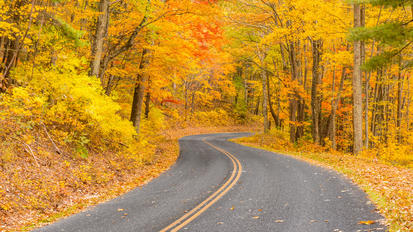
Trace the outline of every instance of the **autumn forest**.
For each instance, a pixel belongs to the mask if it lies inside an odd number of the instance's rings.
[[[0,231],[24,231],[79,211],[87,206],[119,195],[157,176],[175,162],[178,154],[178,138],[190,134],[229,131],[252,131],[256,134],[239,142],[300,156],[319,162],[346,174],[365,190],[387,218],[391,231],[408,231],[413,229],[412,187],[413,148],[413,0],[367,0],[363,1],[325,0],[41,0],[0,0]],[[97,194],[101,194],[100,200],[89,196]]]

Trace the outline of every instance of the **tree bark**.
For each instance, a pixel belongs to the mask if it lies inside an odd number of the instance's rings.
[[[151,96],[150,91],[147,91],[147,93],[145,99],[145,118],[148,118],[149,117],[150,107],[150,102]]]
[[[344,88],[344,84],[346,68],[343,68],[342,70],[338,93],[337,92],[337,97],[332,99],[331,116],[330,114],[328,130],[329,138],[332,144],[331,145],[334,150],[338,149],[337,148],[336,141],[336,113],[341,94]]]
[[[262,106],[262,110],[264,119],[264,132],[268,132],[269,131],[268,112],[268,101],[267,82],[267,75],[265,71],[263,70],[261,71],[262,81],[263,100]]]
[[[312,54],[313,58],[312,73],[312,80],[311,99],[312,121],[312,135],[314,142],[320,144],[321,140],[321,135],[320,137],[321,129],[321,100],[319,86],[321,83],[320,67],[321,51],[320,52],[322,44],[320,40],[313,40],[312,43]]]
[[[130,120],[132,121],[133,125],[135,128],[138,135],[139,135],[140,131],[140,125],[141,121],[142,109],[143,102],[145,90],[146,78],[147,75],[143,74],[138,74],[137,77],[137,81],[134,89],[134,93],[132,105],[131,115]],[[142,54],[141,63],[140,61],[139,70],[140,70],[144,69],[149,63],[148,55],[149,51],[147,49],[143,49]]]
[[[258,115],[260,102],[261,102],[261,96],[257,96],[257,100],[256,105],[254,112],[255,115]]]
[[[90,67],[91,65],[90,75],[92,76],[99,77],[99,73],[100,69],[103,50],[104,41],[106,37],[107,33],[107,29],[109,24],[109,12],[110,0],[100,0],[99,5],[99,14],[96,25],[96,30],[92,44],[91,53],[91,58],[92,56]]]
[[[305,104],[304,100],[294,85],[293,90],[289,95],[289,102],[290,114],[289,118],[290,134],[290,142],[295,143],[304,133],[304,129],[302,123],[305,117]],[[301,77],[302,73],[300,69],[301,63],[300,59],[298,57],[298,49],[297,49],[300,45],[299,41],[295,42],[290,42],[288,47],[288,51],[290,66],[291,81],[295,82],[296,81],[301,85],[303,85],[303,81]]]
[[[402,139],[401,134],[401,129],[402,111],[402,99],[403,81],[404,77],[403,77],[400,69],[401,67],[401,56],[399,62],[399,67],[397,89],[397,109],[396,118],[397,136],[398,141],[400,144]]]
[[[354,57],[353,78],[352,82],[353,88],[353,153],[357,155],[361,152],[363,145],[363,113],[362,90],[362,71],[361,69],[363,52],[362,51],[362,43],[359,39],[354,42]],[[362,20],[362,11],[363,7],[359,4],[354,4],[354,28],[360,27],[363,25]]]
[[[269,78],[267,74],[267,89],[268,99],[268,103],[271,115],[274,121],[275,126],[278,128],[280,127],[280,123],[278,115],[275,113],[271,99],[272,98],[271,94]]]

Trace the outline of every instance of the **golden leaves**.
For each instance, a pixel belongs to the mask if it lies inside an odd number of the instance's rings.
[[[374,224],[377,222],[373,220],[369,220],[367,221],[359,221],[358,225],[359,224],[364,225],[369,225]]]

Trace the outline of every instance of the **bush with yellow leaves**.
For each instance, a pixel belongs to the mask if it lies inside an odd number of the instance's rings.
[[[6,106],[11,110],[20,110],[30,114],[27,120],[36,123],[43,123],[51,127],[54,134],[64,142],[72,144],[76,146],[79,154],[85,156],[86,147],[90,144],[94,146],[103,145],[114,148],[118,147],[120,143],[130,145],[133,141],[136,133],[133,127],[129,121],[120,117],[117,113],[120,109],[119,105],[103,93],[99,80],[89,76],[84,72],[77,71],[82,62],[76,58],[70,57],[70,64],[61,61],[59,66],[54,67],[49,70],[36,70],[30,78],[26,74],[31,73],[22,66],[13,73],[16,80],[24,80],[27,85],[22,87],[14,88],[10,95],[5,95],[4,100],[2,104]],[[35,112],[33,107],[37,107]],[[33,120],[33,116],[37,119]]]
[[[233,121],[229,115],[228,112],[220,108],[219,108],[209,111],[203,111],[195,112],[193,116],[193,121],[199,126],[206,126],[204,125],[213,126],[228,126]]]
[[[138,168],[152,162],[156,149],[155,145],[144,139],[137,140],[136,132],[131,123],[119,115],[120,105],[104,94],[98,79],[88,76],[85,71],[80,71],[85,62],[74,57],[68,57],[49,69],[35,69],[31,71],[32,66],[20,65],[13,73],[13,78],[19,83],[26,83],[12,89],[8,92],[0,95],[0,220],[6,229],[16,225],[22,225],[28,217],[33,220],[53,214],[71,206],[71,201],[80,202],[85,198],[116,188],[117,184],[138,175]],[[153,120],[158,116],[152,114],[145,124],[152,128],[162,129],[162,122]]]

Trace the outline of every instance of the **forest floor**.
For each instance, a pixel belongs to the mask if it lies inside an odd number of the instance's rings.
[[[152,161],[132,170],[122,171],[111,168],[106,168],[108,165],[119,161],[107,154],[103,154],[100,156],[90,156],[89,161],[81,160],[71,160],[67,161],[67,157],[61,158],[57,157],[50,161],[48,165],[39,167],[42,170],[32,171],[38,173],[37,177],[33,177],[29,180],[30,184],[25,182],[19,187],[18,191],[27,196],[20,195],[25,199],[32,199],[34,202],[27,202],[34,207],[13,207],[14,202],[7,202],[15,196],[0,198],[0,221],[2,221],[2,225],[0,225],[0,231],[28,231],[37,227],[49,224],[63,218],[81,211],[90,206],[107,201],[123,194],[135,188],[143,185],[155,178],[168,169],[174,164],[179,154],[179,148],[178,139],[184,136],[217,132],[254,131],[254,128],[241,126],[233,126],[229,127],[202,127],[167,130],[161,132],[162,137],[157,143],[157,149]],[[96,182],[95,179],[104,175],[97,170],[104,168],[103,172],[107,172],[111,174],[110,181],[102,182]],[[78,183],[75,178],[69,178],[65,175],[72,175],[73,171],[82,176],[86,180],[82,183]],[[5,177],[0,183],[5,189],[15,187],[13,183]],[[58,182],[59,185],[64,179],[64,186],[58,189],[54,189],[52,182]],[[25,162],[19,162],[21,165],[15,163],[16,169],[25,170],[25,167],[19,167]],[[62,172],[62,163],[70,166],[66,167],[66,171]],[[34,191],[42,192],[44,195],[35,195]],[[25,177],[16,175],[16,178],[21,179]],[[11,207],[11,210],[4,210],[7,206]],[[48,184],[45,184],[43,179],[47,179]],[[36,186],[37,190],[33,190],[33,186]],[[53,196],[43,199],[48,195]],[[68,190],[66,189],[75,189],[76,191]],[[43,203],[39,207],[39,202]],[[85,168],[91,166],[93,168]],[[34,183],[38,179],[38,183]],[[59,193],[57,197],[56,192]]]
[[[251,137],[235,139],[233,141],[244,145],[267,150],[301,159],[311,163],[338,171],[358,185],[363,190],[367,193],[371,201],[375,203],[382,215],[386,217],[390,231],[413,231],[413,170],[405,167],[398,167],[376,160],[371,160],[361,157],[336,152],[326,151],[321,146],[318,150],[312,145],[308,145],[312,147],[294,147],[282,143],[283,140],[271,134],[257,134]]]

